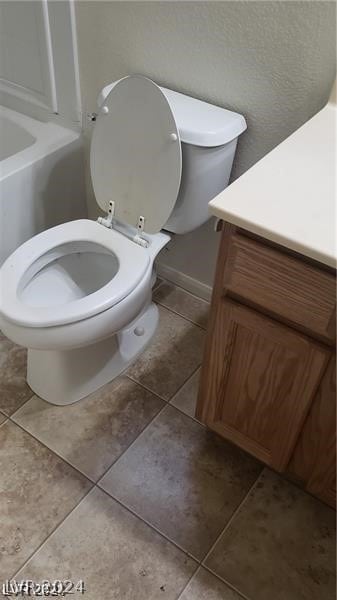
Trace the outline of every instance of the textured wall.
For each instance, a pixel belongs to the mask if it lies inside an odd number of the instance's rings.
[[[97,93],[106,83],[131,73],[142,73],[152,78],[158,83],[242,113],[247,118],[248,130],[240,140],[232,178],[237,177],[318,111],[327,101],[335,74],[335,2],[251,2],[169,2],[82,2],[76,4],[81,82],[84,110],[94,111]],[[205,283],[212,283],[217,240],[210,223],[187,236],[176,236],[168,251],[162,253],[162,259],[167,264]]]

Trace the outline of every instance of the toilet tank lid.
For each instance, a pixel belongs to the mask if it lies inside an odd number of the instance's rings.
[[[211,147],[220,146],[229,142],[236,138],[245,131],[247,127],[245,119],[242,115],[237,113],[174,91],[163,87],[160,88],[166,97],[170,105],[180,136],[181,141],[186,143],[204,147]],[[102,106],[106,98],[117,82],[117,81],[104,87],[101,91],[97,99],[98,108]]]

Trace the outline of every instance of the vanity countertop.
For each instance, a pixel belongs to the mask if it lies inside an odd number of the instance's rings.
[[[274,149],[211,201],[209,205],[212,214],[226,221],[311,258],[331,267],[336,267],[337,253],[335,234],[336,226],[336,191],[335,187],[336,165],[336,146],[335,142],[337,105],[329,102],[323,109]]]

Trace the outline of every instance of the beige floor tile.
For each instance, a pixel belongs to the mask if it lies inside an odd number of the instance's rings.
[[[195,417],[195,413],[198,390],[200,374],[200,369],[191,376],[191,377],[183,386],[171,400],[171,404],[180,409],[181,411],[190,416]]]
[[[96,487],[61,525],[18,575],[18,579],[29,578],[38,581],[42,579],[70,579],[74,581],[84,579],[86,590],[84,596],[85,600],[161,600],[175,600],[196,568],[196,564],[182,552]]]
[[[170,283],[165,282],[154,292],[154,300],[160,304],[188,319],[206,329],[209,310],[209,303]]]
[[[266,470],[247,500],[213,550],[205,564],[253,600],[335,600],[335,515],[334,511],[270,471]]]
[[[159,306],[160,314],[160,322],[156,333],[148,348],[130,369],[126,373],[133,379],[139,382],[166,400],[170,399],[201,363],[204,336],[204,332],[197,326],[164,308]]]
[[[178,411],[173,407],[167,406],[149,426],[126,453],[115,463],[100,483],[103,488],[197,558],[203,558],[231,515],[260,473],[261,467],[247,455],[227,444],[200,425]]]
[[[0,413],[0,424],[1,424],[6,420],[6,416],[2,413]]]
[[[96,481],[137,436],[165,403],[154,395],[126,377],[120,377],[88,397],[70,406],[57,406],[47,403],[35,396],[16,412],[13,419],[41,441],[90,478]]]
[[[16,571],[36,548],[79,501],[91,486],[90,482],[36,440],[8,420],[0,429],[1,474],[0,485],[0,512],[1,516],[0,527],[0,581],[7,579]]]
[[[179,598],[179,600],[242,600],[242,597],[226,585],[216,577],[203,568],[201,568],[193,577],[184,591]]]
[[[7,415],[11,415],[14,411],[33,395],[32,391],[28,386],[26,382],[26,357],[27,353],[26,349],[18,346],[14,344],[9,340],[0,332],[0,410]]]

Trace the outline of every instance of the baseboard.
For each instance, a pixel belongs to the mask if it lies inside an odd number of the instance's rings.
[[[169,281],[182,288],[194,295],[203,299],[207,301],[211,301],[212,287],[197,280],[189,276],[184,273],[165,265],[161,263],[156,263],[156,269],[158,276]]]

